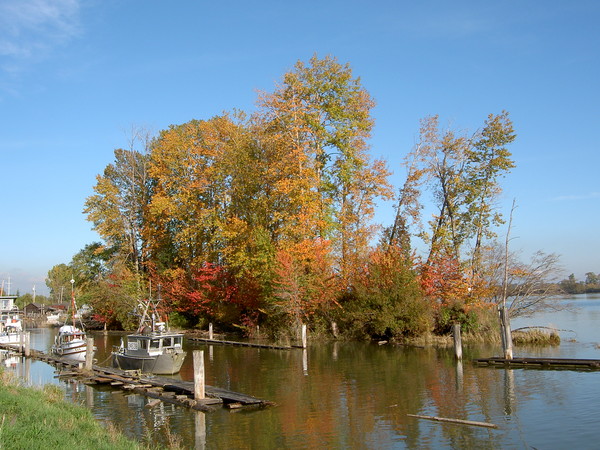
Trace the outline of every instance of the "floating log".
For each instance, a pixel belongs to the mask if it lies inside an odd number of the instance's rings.
[[[492,428],[498,428],[498,426],[494,424],[483,422],[474,421],[451,418],[448,418],[432,416],[420,415],[411,414],[407,414],[408,416],[427,420],[443,422],[474,426]]]
[[[240,346],[246,347],[259,348],[281,350],[290,350],[299,346],[281,346],[266,344],[262,344],[240,341],[217,340],[213,340],[204,338],[194,337],[186,337],[187,341],[204,343],[208,344]]]

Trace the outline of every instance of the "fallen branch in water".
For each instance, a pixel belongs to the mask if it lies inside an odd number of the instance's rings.
[[[521,331],[531,329],[535,330],[536,329],[545,329],[553,331],[560,331],[576,333],[576,331],[567,329],[558,329],[554,327],[540,326],[524,326],[526,327],[522,327],[515,329],[512,330],[513,332],[517,331]]]
[[[482,422],[473,421],[457,419],[421,415],[407,414],[408,416],[422,419],[442,422],[446,422],[467,425],[483,427],[492,428],[498,428],[498,426],[494,424]]]

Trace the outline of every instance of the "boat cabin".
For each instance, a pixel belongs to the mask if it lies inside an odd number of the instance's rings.
[[[138,354],[150,354],[163,352],[168,349],[182,348],[183,335],[158,335],[160,336],[152,335],[129,335],[127,341],[127,353],[131,355]]]
[[[0,295],[0,311],[5,312],[11,312],[16,309],[19,309],[15,306],[15,302],[18,297],[17,296],[7,295]]]

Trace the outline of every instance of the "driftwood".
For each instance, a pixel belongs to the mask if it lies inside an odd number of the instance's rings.
[[[492,428],[498,428],[498,426],[490,423],[473,421],[457,419],[432,416],[418,415],[411,414],[407,414],[408,416],[417,418],[422,419],[442,422],[446,422],[466,425],[483,427]]]

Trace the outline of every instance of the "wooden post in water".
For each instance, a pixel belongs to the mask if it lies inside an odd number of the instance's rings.
[[[455,323],[453,326],[453,332],[454,344],[455,356],[457,360],[461,361],[462,359],[462,350],[461,331],[461,327],[460,323]]]
[[[30,355],[30,332],[25,332],[24,338],[24,355],[27,357],[31,356]]]
[[[25,332],[21,331],[19,333],[19,352],[24,353],[24,333]]]
[[[194,350],[193,353],[194,377],[194,397],[196,400],[205,399],[205,381],[204,358],[204,352],[200,350]]]
[[[501,327],[501,334],[503,347],[504,359],[513,359],[512,346],[512,337],[510,327],[510,323],[507,310],[505,307],[501,307],[499,311]]]
[[[301,335],[302,344],[302,348],[306,349],[307,347],[307,329],[306,324],[302,324]]]
[[[213,340],[213,324],[211,323],[209,323],[209,332],[208,330],[209,335],[209,339],[212,340]]]
[[[94,338],[87,338],[86,341],[86,345],[85,366],[85,370],[87,371],[91,371],[93,367],[94,342]]]
[[[499,310],[500,319],[501,327],[501,334],[504,356],[505,359],[513,359],[512,336],[510,327],[510,323],[507,310],[505,307],[500,307]]]
[[[336,322],[332,322],[331,324],[333,337],[337,339],[338,337],[338,327]]]

